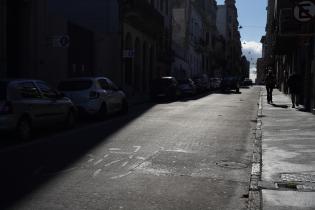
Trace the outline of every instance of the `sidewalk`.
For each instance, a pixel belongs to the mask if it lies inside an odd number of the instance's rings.
[[[260,118],[261,122],[262,139],[262,156],[261,179],[259,186],[262,191],[262,204],[264,210],[296,210],[315,209],[315,116],[310,113],[299,111],[291,107],[291,102],[290,98],[277,90],[274,90],[273,105],[267,104],[266,99],[266,92],[264,88],[261,101],[262,115]]]

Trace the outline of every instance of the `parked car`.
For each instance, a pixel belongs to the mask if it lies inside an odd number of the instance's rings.
[[[60,82],[58,86],[58,90],[65,94],[66,96],[70,98],[77,107],[80,113],[84,113],[90,115],[96,116],[100,118],[105,118],[107,115],[119,112],[125,113],[128,112],[128,105],[125,93],[114,84],[110,79],[103,77],[82,77],[78,78],[73,78]]]
[[[197,92],[195,83],[191,80],[193,79],[188,78],[188,79],[179,80],[178,83],[179,84],[178,87],[181,93],[181,95],[185,96],[189,96],[197,94],[195,93]]]
[[[202,75],[197,77],[192,78],[194,79],[193,80],[196,86],[197,92],[201,93],[206,91],[210,90],[210,81],[207,75],[205,74]]]
[[[180,95],[180,91],[178,87],[178,83],[176,79],[173,77],[161,77],[161,78],[154,80],[152,83],[150,91],[151,97],[153,99],[163,98],[172,99],[177,99]]]
[[[57,124],[64,123],[65,126],[70,127],[74,126],[76,110],[71,100],[52,88],[46,83],[44,81],[36,80],[0,80],[0,130],[15,130],[19,138],[25,141],[31,137],[32,132],[35,128],[51,126]]]
[[[226,76],[228,77],[224,77],[222,81],[221,88],[224,91],[231,90],[235,90],[238,94],[240,86],[239,78],[234,76]]]
[[[252,86],[253,85],[253,81],[251,79],[247,78],[246,77],[242,83],[243,86]]]
[[[217,77],[212,77],[214,78],[210,78],[210,89],[213,90],[217,90],[221,88],[222,79]]]

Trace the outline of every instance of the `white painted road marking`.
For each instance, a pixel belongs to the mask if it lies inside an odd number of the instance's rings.
[[[109,166],[118,162],[120,162],[120,160],[117,160],[113,161],[104,165],[105,167]]]
[[[123,167],[125,167],[128,163],[128,161],[127,161],[123,163],[122,166]]]
[[[108,150],[113,151],[120,151],[122,149],[118,148],[111,148]]]
[[[136,148],[134,152],[137,153],[141,148],[141,146],[134,146],[132,147]]]
[[[114,151],[109,152],[112,154],[122,154],[129,155],[133,153],[128,152]]]
[[[97,170],[93,173],[93,177],[96,177],[102,170],[103,169],[99,169]]]
[[[94,163],[94,165],[95,166],[102,162],[104,160],[102,159],[101,159]]]
[[[120,175],[109,178],[111,179],[117,179],[122,178],[126,176],[127,176],[132,173],[131,171],[125,174]]]

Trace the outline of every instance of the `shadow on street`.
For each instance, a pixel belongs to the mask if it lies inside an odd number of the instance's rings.
[[[50,131],[39,132],[34,141],[25,144],[13,145],[13,147],[2,148],[0,155],[1,172],[0,179],[1,192],[0,205],[0,209],[4,209],[8,208],[30,193],[34,191],[58,175],[58,172],[65,170],[78,160],[84,156],[92,149],[105,142],[109,136],[117,132],[125,126],[152,108],[153,104],[147,104],[136,108],[127,115],[108,119],[103,122],[93,122],[68,131],[62,132],[58,129],[54,129]],[[15,139],[12,144],[17,143]]]
[[[287,109],[288,108],[290,107],[288,105],[284,105],[272,103],[271,105],[274,107]]]

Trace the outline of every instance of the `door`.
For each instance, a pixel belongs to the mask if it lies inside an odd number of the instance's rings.
[[[107,82],[108,80],[109,87],[112,92],[112,98],[113,106],[115,110],[116,111],[120,111],[122,109],[123,101],[123,95],[122,95],[120,90],[119,89],[112,81],[108,79]]]
[[[105,78],[103,79],[99,79],[98,81],[99,85],[102,90],[101,96],[106,103],[107,105],[108,110],[106,110],[110,113],[113,113],[115,110],[115,105],[114,94],[113,90],[111,90],[110,86],[107,80]]]
[[[60,122],[66,119],[67,113],[67,104],[66,104],[64,99],[63,98],[59,99],[57,92],[47,84],[45,82],[39,81],[36,84],[42,95],[45,107],[45,111],[44,115],[46,119],[48,124],[58,122]]]
[[[22,114],[27,113],[31,116],[32,120],[32,125],[35,127],[45,124],[45,120],[44,115],[46,112],[45,107],[47,107],[43,104],[46,102],[42,100],[42,97],[39,91],[33,82],[21,82],[16,85],[16,87],[20,100],[14,100],[14,113],[16,113],[19,118]]]

